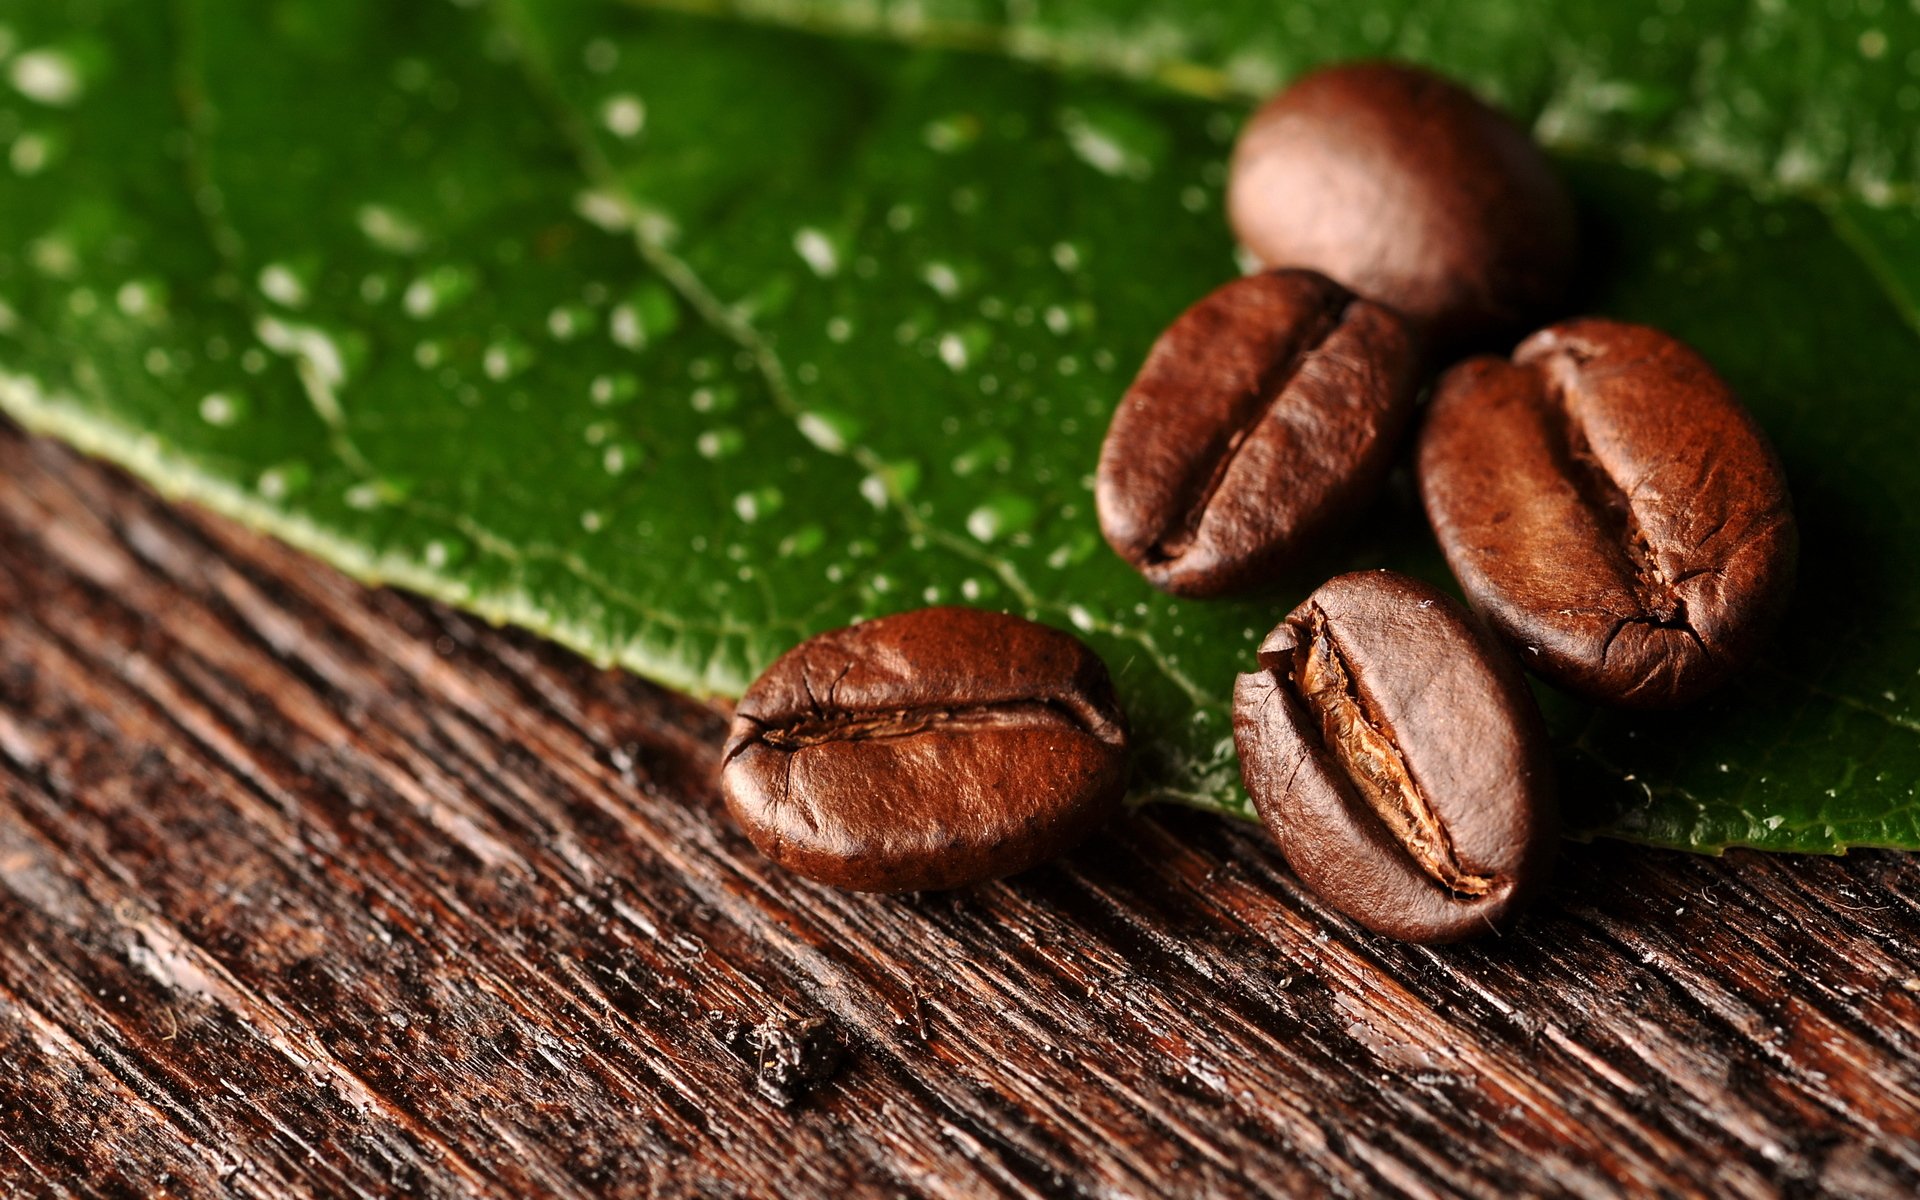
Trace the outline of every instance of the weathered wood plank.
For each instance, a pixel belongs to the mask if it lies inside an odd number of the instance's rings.
[[[226,523],[162,504],[118,474],[3,430],[0,434],[0,1051],[0,1194],[749,1195],[1589,1194],[1914,1194],[1920,1182],[1920,866],[1911,855],[1701,859],[1610,844],[1570,848],[1554,891],[1514,937],[1452,950],[1408,947],[1368,936],[1303,893],[1259,831],[1180,811],[1125,818],[1066,861],[965,895],[846,896],[782,874],[729,825],[712,786],[721,715],[522,636],[341,576]]]

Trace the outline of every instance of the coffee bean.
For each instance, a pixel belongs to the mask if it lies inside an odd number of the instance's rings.
[[[1550,327],[1523,342],[1510,362],[1487,357],[1460,364],[1442,379],[1418,447],[1418,472],[1425,507],[1449,564],[1469,599],[1520,650],[1523,663],[1560,686],[1597,701],[1638,706],[1671,706],[1699,697],[1752,657],[1786,601],[1797,556],[1797,528],[1782,470],[1763,433],[1707,363],[1679,341],[1651,328],[1585,318]]]
[[[1234,699],[1235,738],[1246,788],[1296,874],[1328,903],[1375,932],[1419,942],[1449,942],[1505,925],[1545,876],[1556,846],[1556,821],[1544,730],[1525,682],[1503,648],[1450,598],[1428,585],[1385,570],[1344,575],[1325,583],[1278,625],[1259,648],[1260,671],[1238,676]]]
[[[1411,411],[1417,357],[1409,331],[1395,315],[1314,272],[1284,270],[1242,278],[1220,288],[1191,307],[1161,336],[1117,410],[1102,448],[1096,480],[1096,501],[1102,530],[1111,546],[1156,585],[1175,594],[1208,596],[1262,583],[1363,502],[1381,481]]]
[[[727,804],[758,849],[782,866],[819,881],[863,892],[954,888],[1023,870],[1062,852],[1115,811],[1125,788],[1128,734],[1105,667],[1093,652],[1071,635],[1010,615],[953,607],[914,611],[820,634],[781,656],[739,702],[724,752],[721,784]]]
[[[1412,66],[1374,62],[1331,67],[1306,76],[1277,95],[1254,115],[1240,134],[1230,173],[1227,215],[1240,242],[1266,265],[1315,268],[1374,301],[1396,308],[1444,348],[1487,342],[1537,324],[1564,300],[1577,260],[1577,221],[1570,197],[1542,152],[1518,124],[1446,79]]]

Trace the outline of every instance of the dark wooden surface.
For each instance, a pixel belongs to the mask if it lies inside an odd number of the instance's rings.
[[[1102,1195],[1913,1194],[1920,1186],[1920,864],[1907,854],[1709,860],[1609,844],[1569,847],[1556,888],[1516,936],[1466,947],[1428,950],[1369,937],[1305,896],[1259,830],[1188,812],[1152,810],[1120,821],[1066,861],[971,893],[889,898],[839,894],[774,870],[731,828],[714,794],[718,712],[425,602],[360,586],[275,544],[157,500],[115,473],[0,428],[0,1195]]]

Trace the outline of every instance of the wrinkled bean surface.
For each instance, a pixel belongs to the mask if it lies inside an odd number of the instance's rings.
[[[1449,563],[1467,596],[1518,649],[1524,664],[1557,684],[1600,702],[1642,706],[1674,705],[1699,697],[1753,657],[1788,597],[1797,553],[1797,528],[1782,471],[1762,432],[1708,364],[1683,344],[1655,329],[1585,318],[1548,328],[1525,341],[1509,361],[1482,357],[1457,366],[1440,383],[1418,447],[1419,480],[1425,507]]]
[[[1341,576],[1322,586],[1275,628],[1259,648],[1259,670],[1238,677],[1234,699],[1235,734],[1246,788],[1295,873],[1329,904],[1376,932],[1415,941],[1444,943],[1503,926],[1542,881],[1555,850],[1556,820],[1544,731],[1524,681],[1504,650],[1443,592],[1404,576],[1378,570]]]
[[[1013,616],[964,608],[931,608],[873,620],[818,635],[779,658],[740,700],[723,756],[722,789],[728,806],[756,846],[771,859],[807,877],[854,890],[902,891],[956,887],[1026,869],[1067,849],[1110,814],[1123,796],[1127,762],[1127,731],[1104,666],[1091,650],[1069,634]]]
[[[1156,585],[1176,594],[1207,596],[1263,583],[1365,501],[1383,477],[1411,410],[1417,361],[1411,337],[1401,319],[1312,271],[1276,271],[1237,279],[1197,302],[1161,336],[1116,412],[1100,454],[1095,497],[1103,533],[1117,552]]]

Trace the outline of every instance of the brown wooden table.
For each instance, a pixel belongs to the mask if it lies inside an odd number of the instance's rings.
[[[517,634],[343,576],[230,524],[162,503],[118,474],[0,427],[0,1195],[377,1195],[1111,1195],[1914,1194],[1920,1187],[1920,863],[1906,854],[1705,859],[1609,844],[1569,847],[1555,889],[1516,936],[1455,949],[1412,948],[1366,935],[1304,894],[1258,828],[1155,808],[1120,821],[1066,861],[971,893],[892,898],[839,894],[771,868],[730,825],[713,789],[720,713]]]

